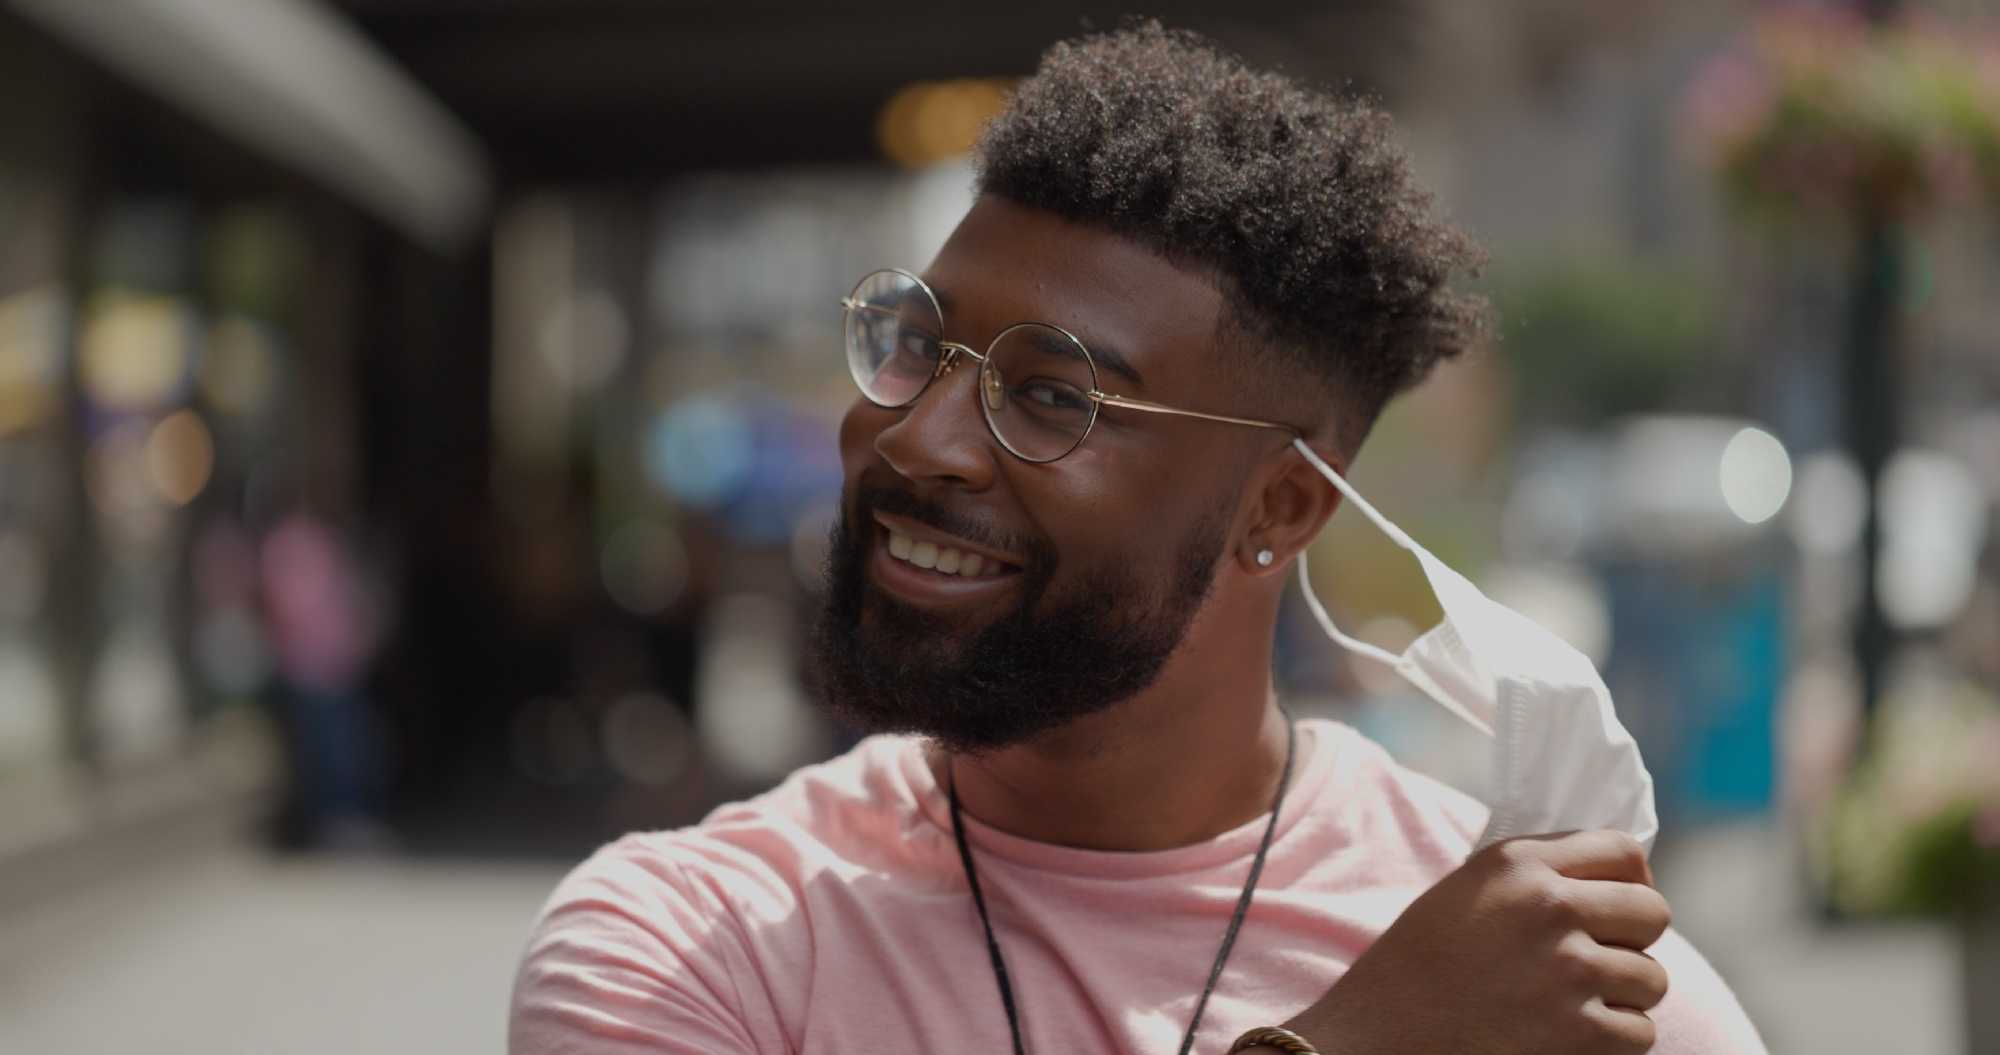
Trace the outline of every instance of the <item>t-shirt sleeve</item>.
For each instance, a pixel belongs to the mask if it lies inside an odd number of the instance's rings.
[[[1648,952],[1666,969],[1669,979],[1669,993],[1651,1013],[1656,1029],[1655,1055],[1767,1055],[1766,1045],[1728,985],[1701,954],[1679,932],[1670,930]]]
[[[602,849],[560,882],[540,915],[516,976],[509,1021],[509,1052],[514,1055],[614,1055],[643,1052],[654,1055],[777,1055],[785,1050],[765,1007],[747,1006],[741,980],[751,973],[729,914],[707,887],[693,882],[672,857],[630,836]]]

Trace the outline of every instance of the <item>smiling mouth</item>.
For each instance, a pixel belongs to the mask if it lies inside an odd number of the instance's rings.
[[[905,604],[938,612],[953,611],[966,612],[987,606],[1020,587],[1024,565],[1010,556],[964,541],[920,521],[878,513],[873,516],[877,526],[869,567],[869,579],[886,593]]]
[[[940,544],[929,540],[918,540],[884,525],[883,532],[888,555],[897,562],[938,576],[974,580],[1001,578],[1017,570],[1011,565],[980,553]]]
[[[943,577],[957,577],[961,579],[996,579],[1019,570],[1014,565],[982,553],[925,539],[918,539],[884,524],[882,528],[882,540],[888,549],[888,555],[900,563]]]

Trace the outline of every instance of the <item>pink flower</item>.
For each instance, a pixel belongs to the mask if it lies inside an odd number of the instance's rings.
[[[2000,850],[2000,804],[1994,804],[1975,812],[1972,825],[1972,837],[1975,845],[1984,850]]]
[[[1767,69],[1740,53],[1726,52],[1708,63],[1692,83],[1683,120],[1683,134],[1691,146],[1710,163],[1718,163],[1756,133],[1769,120],[1777,98],[1776,87]]]

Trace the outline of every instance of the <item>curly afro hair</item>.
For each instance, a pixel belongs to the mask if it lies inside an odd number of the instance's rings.
[[[1279,74],[1254,70],[1197,36],[1149,21],[1057,44],[986,131],[978,149],[979,190],[1126,236],[1182,264],[1213,273],[1228,306],[1223,328],[1248,339],[1225,341],[1263,354],[1272,383],[1261,390],[1298,410],[1299,372],[1317,381],[1315,403],[1333,424],[1336,441],[1351,455],[1387,401],[1422,380],[1439,360],[1459,354],[1486,331],[1486,302],[1447,288],[1456,271],[1476,272],[1484,257],[1464,234],[1432,215],[1432,196],[1416,184],[1386,114],[1366,103],[1317,91]]]

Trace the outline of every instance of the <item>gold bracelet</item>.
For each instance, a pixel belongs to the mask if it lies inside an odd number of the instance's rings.
[[[1260,1046],[1276,1047],[1292,1055],[1322,1055],[1314,1046],[1296,1033],[1280,1027],[1259,1027],[1251,1030],[1240,1036],[1229,1050],[1230,1055]]]

